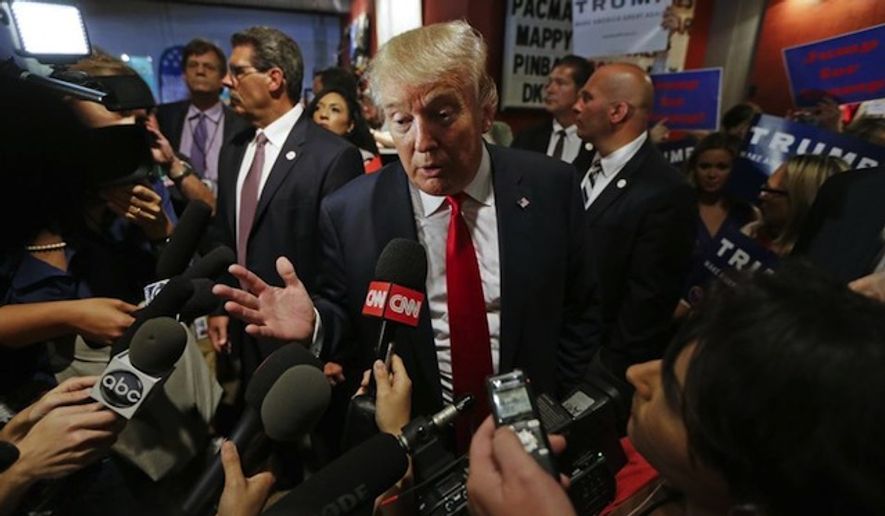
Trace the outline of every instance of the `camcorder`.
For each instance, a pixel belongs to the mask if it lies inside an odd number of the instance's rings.
[[[618,409],[621,396],[616,388],[601,378],[586,378],[559,403],[546,394],[541,394],[533,399],[545,433],[563,435],[569,443],[564,453],[555,459],[559,471],[570,478],[569,496],[578,514],[590,516],[597,514],[613,500],[616,492],[615,475],[627,462],[620,444]],[[437,436],[428,436],[421,446],[417,446],[413,454],[415,485],[414,495],[418,511],[423,516],[447,516],[468,514],[466,483],[469,463],[467,455],[456,457],[446,450]]]

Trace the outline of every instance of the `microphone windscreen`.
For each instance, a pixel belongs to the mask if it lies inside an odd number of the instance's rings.
[[[180,275],[187,279],[208,278],[213,279],[227,271],[227,268],[237,260],[233,250],[226,246],[219,246],[214,249],[204,256],[197,260]]]
[[[347,452],[296,487],[262,514],[264,516],[341,514],[351,514],[365,507],[390,488],[405,475],[408,464],[407,454],[394,436],[380,432]],[[342,500],[347,500],[347,508],[344,512],[336,505]]]
[[[133,366],[139,370],[153,376],[158,376],[170,370],[181,356],[187,343],[187,332],[179,322],[169,317],[159,317],[148,320],[140,326],[133,337],[129,350],[129,359]]]
[[[184,304],[194,294],[194,288],[190,281],[176,276],[170,280],[150,303],[135,313],[135,321],[113,345],[111,355],[114,356],[128,349],[135,333],[145,321],[158,317],[171,317],[176,315]]]
[[[321,370],[309,365],[297,365],[284,372],[267,393],[261,407],[261,419],[267,436],[278,442],[294,442],[313,429],[324,413],[330,401],[331,389],[329,382]]]
[[[17,461],[20,455],[18,448],[12,443],[5,441],[0,441],[0,472],[4,471]]]
[[[163,279],[178,275],[185,271],[193,256],[211,220],[212,211],[210,206],[200,200],[190,200],[187,205],[171,236],[167,245],[158,258],[156,269],[157,277]]]
[[[427,272],[427,261],[425,249],[420,243],[407,239],[397,238],[390,241],[383,250],[376,264],[375,273],[375,280],[394,283],[418,291],[424,291]]]
[[[307,365],[322,370],[322,364],[302,344],[295,342],[283,346],[272,353],[258,366],[247,386],[244,397],[247,404],[257,410],[261,409],[265,396],[284,372],[297,365]]]
[[[191,281],[194,290],[193,294],[182,307],[179,312],[181,320],[188,321],[192,321],[198,317],[212,313],[221,305],[221,299],[212,293],[212,288],[215,283],[214,281],[206,278],[198,278]]]

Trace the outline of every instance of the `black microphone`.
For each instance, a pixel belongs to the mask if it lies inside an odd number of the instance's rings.
[[[313,365],[297,365],[285,371],[267,393],[261,405],[260,415],[265,434],[275,442],[294,442],[317,425],[329,404],[331,396],[331,386],[322,371]],[[293,396],[296,392],[299,403],[293,403]]]
[[[319,515],[333,514],[340,516],[360,511],[370,515],[374,500],[397,483],[407,472],[409,451],[418,448],[429,435],[438,433],[469,405],[471,401],[468,397],[453,405],[449,405],[431,417],[420,417],[407,424],[401,437],[383,433],[377,434],[353,448],[300,484],[262,514],[266,516]]]
[[[168,243],[158,258],[156,269],[156,274],[159,279],[170,278],[184,272],[191,260],[211,220],[212,211],[210,206],[200,200],[191,200],[186,207],[171,236]]]
[[[365,316],[380,318],[381,322],[376,345],[376,358],[385,362],[389,369],[393,350],[393,334],[396,328],[403,325],[417,327],[423,301],[427,270],[426,251],[422,245],[412,240],[398,238],[390,241],[383,250],[376,264],[375,279],[368,287],[362,312]],[[347,448],[377,432],[374,416],[374,409],[376,386],[371,374],[366,394],[356,396],[350,401],[345,418],[345,426],[343,434],[343,446]]]
[[[321,388],[317,388],[316,376],[307,369],[315,369],[322,377],[321,364],[302,344],[293,343],[281,347],[265,359],[256,370],[246,389],[245,396],[246,406],[242,416],[233,430],[229,438],[242,453],[255,435],[262,431],[262,416],[264,400],[273,391],[271,406],[267,409],[268,418],[279,417],[290,418],[279,424],[274,420],[273,431],[279,430],[290,441],[293,429],[305,434],[324,411],[330,397],[330,392],[323,393]],[[186,515],[198,515],[203,513],[208,504],[216,500],[224,482],[224,475],[219,453],[198,480],[182,504],[182,512]],[[308,396],[295,395],[304,385]],[[281,417],[281,412],[294,412]],[[328,383],[323,377],[323,382]]]
[[[218,246],[197,260],[180,275],[186,279],[191,279],[206,278],[213,279],[226,272],[228,267],[236,261],[236,256],[233,250],[226,246]]]
[[[174,317],[185,303],[194,293],[194,288],[190,281],[184,278],[178,277],[170,280],[150,303],[136,312],[134,316],[135,320],[112,346],[111,356],[115,356],[128,349],[133,337],[143,323],[151,319],[159,317]]]
[[[0,473],[5,471],[17,461],[20,455],[18,448],[12,443],[5,441],[0,441]]]
[[[129,350],[113,357],[98,381],[92,388],[91,397],[127,419],[131,418],[143,403],[151,391],[161,384],[171,372],[184,350],[187,342],[187,332],[180,323],[170,317],[159,317],[150,319],[140,326],[134,335]]]
[[[222,300],[211,292],[215,282],[207,278],[200,278],[191,280],[194,292],[192,296],[186,301],[179,311],[180,320],[189,322],[204,315],[212,313],[222,304]]]

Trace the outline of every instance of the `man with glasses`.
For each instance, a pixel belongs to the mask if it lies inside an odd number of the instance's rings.
[[[184,71],[184,79],[190,95],[189,99],[159,106],[156,114],[162,134],[166,135],[172,147],[187,158],[192,168],[213,192],[217,194],[219,152],[224,142],[248,127],[248,123],[220,101],[219,96],[223,87],[222,82],[226,67],[226,59],[222,50],[210,41],[201,38],[197,38],[190,41],[184,48],[182,55],[182,67]]]
[[[356,147],[313,123],[310,117],[303,116],[303,109],[299,102],[304,74],[302,55],[296,43],[279,30],[267,27],[254,27],[233,34],[228,71],[222,82],[230,91],[232,108],[250,122],[253,127],[234,136],[220,151],[218,206],[215,228],[222,242],[236,250],[237,261],[260,276],[283,285],[275,269],[276,257],[285,256],[295,264],[308,291],[312,290],[318,266],[317,220],[321,198],[363,173],[362,159]],[[244,380],[248,380],[258,363],[280,345],[247,335],[239,322],[232,322],[228,333],[226,315],[210,318],[210,337],[217,351],[233,346],[241,361]]]

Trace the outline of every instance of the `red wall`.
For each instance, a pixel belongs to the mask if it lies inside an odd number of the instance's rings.
[[[753,66],[750,84],[756,87],[756,93],[752,100],[758,103],[765,112],[782,115],[792,106],[787,75],[783,64],[782,49],[873,26],[885,22],[885,2],[878,0],[770,0],[765,12]]]

